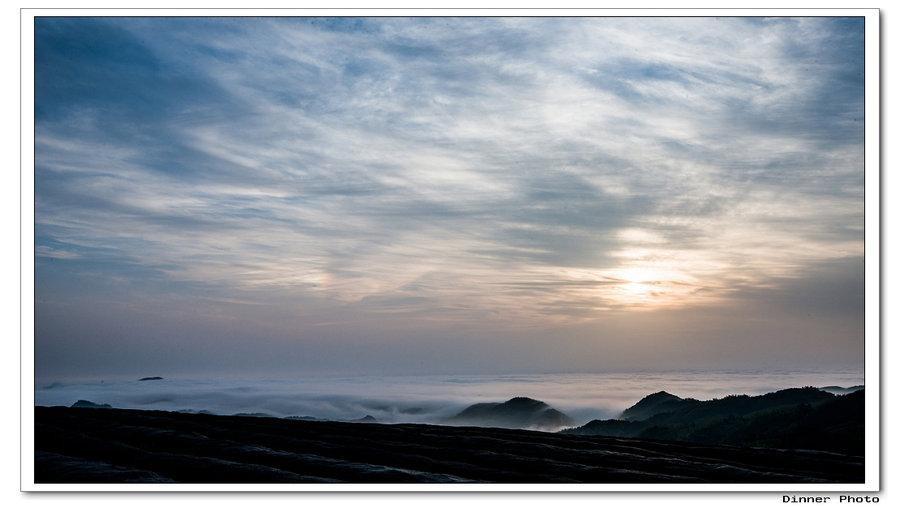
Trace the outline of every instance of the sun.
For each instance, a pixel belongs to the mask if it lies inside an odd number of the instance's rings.
[[[647,270],[639,268],[630,268],[620,271],[619,278],[626,282],[622,286],[626,291],[634,293],[644,292],[650,289],[650,285],[648,284],[652,279],[651,275]]]
[[[616,286],[618,294],[618,300],[627,304],[635,304],[642,305],[651,303],[658,292],[657,282],[658,278],[652,271],[643,268],[633,267],[619,270],[614,275],[619,282]]]

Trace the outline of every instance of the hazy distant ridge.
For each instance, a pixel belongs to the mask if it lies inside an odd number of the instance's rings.
[[[843,395],[855,392],[864,389],[864,385],[857,385],[849,387],[833,386],[827,386],[819,388],[824,391],[838,395]]]
[[[567,415],[551,407],[544,402],[525,397],[516,397],[502,403],[478,403],[468,407],[453,417],[445,419],[442,423],[454,425],[465,425],[546,430],[557,430],[564,427],[573,425],[574,421]]]

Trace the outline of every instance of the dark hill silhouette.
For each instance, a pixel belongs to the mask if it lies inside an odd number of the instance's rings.
[[[675,409],[684,399],[668,393],[664,391],[660,391],[645,397],[631,407],[627,409],[621,414],[620,419],[629,421],[642,420],[649,418],[656,414],[670,411]]]
[[[689,440],[702,443],[724,443],[746,446],[777,448],[822,450],[862,456],[864,452],[864,401],[864,391],[856,391],[846,395],[840,396],[818,405],[803,404],[755,413],[743,418],[732,418],[693,432],[688,436]]]
[[[85,400],[78,400],[70,406],[76,408],[104,408],[108,409],[113,407],[108,404],[101,404],[95,403],[91,401]]]
[[[470,406],[455,416],[445,419],[442,423],[457,425],[463,425],[544,430],[556,430],[572,425],[573,421],[570,417],[541,401],[525,397],[516,397],[502,403],[480,403]]]
[[[859,390],[840,397],[813,387],[783,390],[759,396],[740,395],[705,401],[667,397],[655,397],[645,403],[645,398],[622,415],[653,414],[642,420],[594,420],[581,427],[561,431],[568,434],[647,438],[754,447],[803,448],[862,455],[863,451],[864,423],[864,390]],[[655,399],[661,401],[654,406]]]
[[[662,392],[648,396],[623,412],[621,419],[632,421],[647,421],[651,419],[656,424],[692,423],[710,419],[740,416],[763,410],[772,410],[780,407],[801,404],[817,404],[833,399],[836,395],[811,387],[786,389],[758,396],[732,395],[719,399],[704,401],[693,399],[684,399]]]

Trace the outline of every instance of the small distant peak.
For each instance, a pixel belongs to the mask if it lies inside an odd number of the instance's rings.
[[[680,403],[684,399],[664,391],[660,391],[646,396],[634,405],[626,410],[621,414],[620,418],[627,420],[643,420],[668,409],[674,404]]]
[[[553,430],[572,425],[572,420],[565,414],[552,408],[544,402],[527,397],[515,397],[502,403],[481,403],[473,404],[454,416],[443,420],[446,423],[457,425],[470,425],[492,427],[519,428],[537,430]]]
[[[519,396],[520,397],[515,397],[508,400],[503,404],[510,405],[541,405],[546,403],[531,398]]]
[[[246,417],[257,418],[274,418],[274,416],[270,414],[262,412],[254,412],[250,413],[242,412],[240,413],[235,413],[234,416]]]
[[[634,407],[649,406],[653,406],[672,401],[678,401],[683,400],[682,398],[664,391],[660,391],[643,397]]]
[[[660,391],[646,396],[641,400],[669,400],[680,399],[680,397],[676,396],[665,391]]]
[[[73,404],[69,407],[76,408],[95,408],[110,409],[113,407],[108,404],[98,404],[91,401],[85,400],[79,400]]]

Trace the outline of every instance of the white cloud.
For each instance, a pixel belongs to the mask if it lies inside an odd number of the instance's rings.
[[[568,304],[594,310],[715,302],[741,287],[765,286],[813,262],[862,255],[861,144],[852,140],[823,148],[822,140],[837,137],[815,114],[841,120],[856,109],[861,83],[835,81],[839,60],[854,47],[821,46],[834,30],[831,20],[653,19],[413,19],[367,19],[360,28],[315,26],[300,20],[202,20],[193,31],[190,20],[121,21],[126,32],[144,41],[154,67],[184,78],[191,100],[162,95],[151,105],[167,115],[129,118],[137,135],[120,133],[91,102],[59,105],[61,118],[37,121],[36,252],[53,251],[43,238],[68,244],[73,257],[92,249],[113,249],[120,261],[158,269],[175,280],[243,291],[288,291],[336,302],[386,302],[418,312],[460,305],[544,317]],[[636,300],[609,281],[638,268],[659,280]],[[813,108],[830,86],[845,103]],[[79,117],[64,112],[82,108]]]

